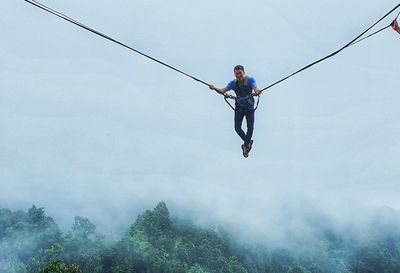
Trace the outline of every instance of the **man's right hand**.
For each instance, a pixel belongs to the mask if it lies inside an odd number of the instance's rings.
[[[224,94],[229,90],[225,87],[223,88],[218,88],[213,85],[209,85],[209,88],[212,90],[216,91],[218,93],[223,95]]]

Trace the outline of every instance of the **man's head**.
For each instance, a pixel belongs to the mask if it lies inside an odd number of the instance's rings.
[[[234,74],[237,80],[242,81],[244,79],[245,75],[244,67],[241,65],[236,65],[234,68]]]

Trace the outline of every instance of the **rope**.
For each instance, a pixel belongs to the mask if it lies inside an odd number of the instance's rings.
[[[386,26],[365,37],[352,43],[351,46],[356,44],[370,37],[375,35],[384,30],[385,30],[391,26],[389,25]]]
[[[232,95],[226,94],[224,96],[225,103],[226,102],[233,111],[235,111],[235,107],[230,103],[229,103],[228,99],[231,99],[236,100],[236,97]]]
[[[166,67],[207,86],[210,87],[210,84],[196,77],[177,68],[151,56],[140,51],[117,40],[83,24],[65,15],[42,4],[34,0],[24,0],[24,1],[58,17],[86,30],[91,32],[108,40],[126,48],[151,60]],[[339,49],[332,53],[312,63],[307,65],[302,68],[283,78],[275,82],[260,90],[262,92],[282,82],[307,69],[319,63],[336,55],[345,49],[358,43],[390,27],[389,25],[363,38],[360,38],[366,33],[389,15],[398,8],[400,7],[400,3],[391,10],[366,30],[359,35],[348,43]],[[225,100],[230,106],[234,110],[233,106],[226,99],[237,99],[236,97],[231,95],[223,94]],[[259,102],[259,95],[258,95],[257,105],[255,109],[256,110],[258,106]],[[252,96],[256,96],[252,94],[242,99],[246,99]],[[400,16],[400,11],[399,13],[395,20]]]
[[[400,4],[399,4],[396,6],[366,30],[344,46],[338,50],[310,64],[279,80],[264,88],[260,90],[260,94],[264,91],[284,81],[305,70],[323,61],[336,55],[345,49],[358,43],[379,33],[392,26],[390,24],[362,38],[361,37],[365,34],[399,7],[400,7]],[[227,99],[237,99],[237,97],[229,95],[225,95],[224,99],[233,110],[236,109],[229,103]],[[250,94],[242,99],[247,99],[253,96],[258,96],[257,104],[255,110],[258,108],[259,102],[259,97],[260,95]],[[400,11],[395,19],[396,21],[400,15]]]
[[[386,14],[366,30],[359,35],[348,43],[339,49],[332,53],[312,63],[307,65],[304,67],[285,77],[279,80],[260,90],[262,92],[286,80],[303,71],[323,61],[336,55],[345,49],[357,43],[358,38],[359,39],[371,29],[388,16],[398,8],[400,7],[400,4],[398,4]],[[374,35],[383,30],[385,29],[381,29],[381,30],[373,34]],[[371,37],[372,35],[368,36]]]
[[[205,85],[210,86],[208,83],[179,69],[172,66],[168,64],[142,52],[119,41],[102,33],[83,24],[63,14],[44,5],[34,0],[23,0],[41,9],[58,17],[78,26],[89,31],[110,41],[122,46],[143,56],[155,62],[175,71]]]
[[[340,52],[345,49],[358,43],[379,33],[392,26],[390,24],[362,38],[361,37],[381,21],[389,15],[400,6],[399,4],[389,12],[365,31],[350,42],[338,50],[325,57],[318,60],[306,66],[274,83],[260,90],[262,92],[280,83],[301,72],[317,64],[322,61],[332,57]],[[242,98],[238,98],[235,96],[224,94],[224,98],[227,104],[234,110],[236,109],[229,103],[228,99],[234,99],[232,100],[241,99],[247,99],[253,96],[257,96],[257,103],[254,111],[257,110],[259,103],[260,99],[260,95],[251,94],[247,96]],[[400,15],[400,11],[395,19],[396,21]]]

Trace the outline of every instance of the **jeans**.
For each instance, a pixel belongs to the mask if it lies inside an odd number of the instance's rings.
[[[244,142],[244,146],[248,148],[253,134],[254,126],[254,110],[252,109],[243,109],[237,106],[235,110],[235,115],[234,119],[235,125],[235,130]],[[242,126],[243,118],[246,117],[247,129],[247,133],[246,133],[242,130]]]

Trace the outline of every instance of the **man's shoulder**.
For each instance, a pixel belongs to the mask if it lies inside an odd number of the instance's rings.
[[[250,76],[248,76],[247,82],[250,86],[254,86],[253,87],[257,85],[256,82],[255,78],[254,78]]]
[[[229,81],[226,87],[229,89],[233,89],[235,85],[235,80],[230,80],[232,81]]]
[[[251,76],[248,76],[248,82],[256,82],[255,78]]]

